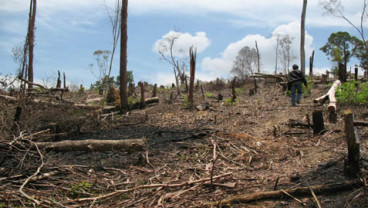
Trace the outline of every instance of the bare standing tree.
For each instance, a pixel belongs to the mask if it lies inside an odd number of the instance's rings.
[[[303,7],[301,17],[301,34],[300,51],[301,71],[305,74],[305,40],[305,24],[306,14],[307,4],[307,0],[303,0]]]
[[[128,0],[122,0],[121,19],[121,35],[120,56],[120,106],[121,110],[128,110],[129,106],[128,104],[127,85],[127,49],[128,33],[127,29],[128,9]]]
[[[113,40],[111,53],[110,60],[109,69],[107,75],[109,78],[111,73],[113,62],[114,56],[117,44],[118,43],[121,29],[120,30],[121,22],[121,13],[120,0],[115,0],[115,7],[112,9],[108,8],[106,1],[107,0],[105,0],[105,4],[107,12],[109,17],[110,23],[112,27],[112,32]]]
[[[241,77],[241,79],[243,79],[247,76],[249,75],[253,75],[254,72],[257,67],[257,53],[255,49],[247,46],[244,46],[238,53],[237,57],[235,58],[231,72],[237,76]]]
[[[257,41],[255,41],[255,44],[257,56],[257,72],[260,73],[260,57],[261,59],[258,47]]]
[[[278,49],[279,49],[278,53],[280,58],[280,62],[283,68],[283,73],[286,74],[290,71],[289,70],[290,62],[295,59],[295,56],[292,56],[291,53],[291,45],[293,41],[293,37],[290,36],[290,35],[284,34],[286,35],[280,35],[280,38],[278,38]]]
[[[183,83],[184,83],[186,78],[185,74],[185,70],[187,63],[187,58],[184,53],[185,53],[185,49],[175,49],[175,43],[178,39],[180,34],[173,32],[172,34],[166,37],[159,43],[158,48],[158,52],[161,56],[162,59],[166,61],[173,66],[173,70],[174,72],[177,90],[178,95],[180,95],[180,89],[179,80]]]

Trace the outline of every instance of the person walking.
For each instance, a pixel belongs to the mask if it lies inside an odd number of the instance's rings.
[[[300,103],[302,96],[302,83],[307,87],[308,85],[305,76],[303,72],[299,70],[299,68],[297,64],[295,64],[292,66],[293,70],[288,74],[288,89],[292,90],[291,91],[291,102],[292,106],[295,106]],[[297,98],[296,95],[296,91],[297,93]]]

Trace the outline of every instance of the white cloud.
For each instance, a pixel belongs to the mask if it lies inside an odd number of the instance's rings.
[[[275,65],[275,50],[276,44],[277,34],[287,34],[293,38],[294,38],[293,42],[291,46],[291,55],[296,57],[294,63],[299,63],[300,32],[300,24],[297,22],[293,22],[286,25],[281,25],[274,30],[272,34],[272,37],[268,38],[260,35],[246,35],[243,39],[238,41],[234,43],[229,44],[222,54],[221,58],[213,58],[207,57],[203,59],[202,64],[202,70],[207,72],[214,73],[219,77],[228,76],[230,73],[234,60],[237,55],[239,50],[245,46],[255,48],[255,41],[257,41],[261,57],[261,71],[270,73],[274,71]],[[306,58],[311,54],[313,49],[311,47],[313,41],[313,37],[306,33],[305,44]]]
[[[188,54],[189,48],[192,46],[196,48],[197,49],[197,53],[200,53],[204,51],[211,43],[211,42],[207,37],[205,32],[198,32],[194,35],[193,35],[189,33],[184,33],[172,31],[169,31],[168,33],[162,36],[162,39],[156,41],[153,47],[153,51],[158,52],[161,48],[164,52],[165,51],[164,55],[169,55],[170,51],[164,49],[169,49],[171,42],[172,38],[176,38],[174,45],[173,51],[173,55],[176,56],[187,56]]]

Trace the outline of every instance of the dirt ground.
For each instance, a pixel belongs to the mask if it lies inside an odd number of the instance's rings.
[[[170,92],[174,89],[161,89],[159,93],[160,103],[140,110],[134,110],[123,115],[110,113],[102,117],[87,111],[79,112],[77,122],[70,122],[70,117],[53,116],[43,108],[38,111],[43,114],[49,114],[47,122],[42,120],[38,130],[50,123],[62,123],[66,119],[69,126],[47,137],[50,141],[96,139],[102,140],[147,139],[147,144],[144,151],[131,153],[119,151],[101,152],[69,152],[37,151],[25,145],[8,150],[6,145],[19,139],[44,139],[39,135],[33,135],[37,129],[30,132],[24,131],[1,142],[0,173],[0,207],[220,207],[317,207],[317,203],[311,193],[300,195],[283,194],[273,199],[256,199],[250,202],[234,201],[230,203],[218,204],[222,200],[229,199],[239,195],[278,190],[288,190],[295,188],[320,185],[341,184],[352,179],[344,177],[344,161],[347,156],[347,147],[344,134],[343,109],[352,108],[357,119],[368,121],[368,110],[367,106],[338,106],[338,119],[336,124],[328,123],[326,106],[315,106],[312,100],[328,91],[329,85],[315,85],[309,96],[305,97],[297,107],[291,107],[290,98],[285,95],[278,84],[261,84],[256,95],[248,96],[249,86],[242,87],[237,90],[237,102],[233,104],[225,101],[231,97],[231,90],[226,87],[218,91],[205,88],[205,98],[199,89],[195,93],[195,102],[196,106],[206,102],[207,110],[187,109],[182,104],[186,102],[183,95],[169,101]],[[365,188],[359,188],[336,191],[315,195],[322,207],[368,207],[368,199]],[[325,134],[314,136],[312,128],[290,127],[290,119],[306,124],[308,115],[312,121],[312,113],[316,108],[323,110],[326,130]],[[368,127],[359,127],[361,139],[362,164],[363,170],[360,179],[366,181],[365,169],[367,168]],[[48,172],[49,176],[30,180],[22,187],[26,180],[37,171],[40,167],[40,175]],[[3,104],[3,111],[14,112],[15,107],[9,104]],[[225,97],[221,102],[216,99],[219,93]],[[20,189],[32,199],[27,199]],[[2,111],[3,116],[8,114]]]

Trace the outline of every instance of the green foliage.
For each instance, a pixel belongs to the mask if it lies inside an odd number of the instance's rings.
[[[235,88],[236,95],[237,94],[242,94],[244,91],[244,89],[240,88]]]
[[[205,96],[209,98],[209,97],[213,97],[213,93],[207,92],[206,91]]]
[[[363,83],[359,85],[357,81],[349,81],[351,82],[346,82],[342,84],[339,89],[336,93],[338,102],[340,103],[351,104],[358,104],[356,105],[364,104],[368,103],[368,82]]]
[[[302,85],[303,97],[306,97],[310,95],[311,94],[311,90],[314,86],[314,83],[309,79],[311,78],[307,77],[306,76],[307,84],[309,86],[305,87],[304,84]]]
[[[71,190],[71,194],[70,192],[71,197],[75,198],[73,199],[80,197],[81,193],[87,191],[91,188],[92,184],[88,183],[89,182],[81,181],[83,182],[72,185]]]
[[[131,96],[128,97],[128,102],[129,108],[133,108],[134,104],[139,103],[140,102],[140,98]]]
[[[132,71],[127,71],[127,83],[133,83],[134,81],[134,79]],[[120,85],[120,76],[119,74],[116,78],[115,84],[118,88]]]
[[[189,96],[187,95],[185,96],[184,97],[184,101],[183,99],[182,107],[187,109],[191,108],[191,104],[189,100]]]
[[[352,50],[353,50],[354,43],[355,37],[350,35],[348,32],[341,32],[341,31],[336,33],[332,33],[328,39],[328,42],[322,47],[319,49],[322,51],[327,55],[332,62],[343,63],[345,62],[348,63],[353,54]]]
[[[80,87],[78,91],[78,93],[85,93],[85,89],[82,84],[81,86],[80,84]]]
[[[234,102],[233,102],[232,98],[228,98],[230,99],[225,99],[224,102],[225,104],[230,105],[236,105],[234,104],[238,101],[237,100],[236,98]]]

